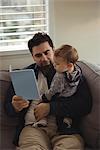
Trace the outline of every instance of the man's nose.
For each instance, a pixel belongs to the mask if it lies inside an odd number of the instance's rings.
[[[42,56],[41,60],[42,58],[42,61],[46,61],[48,59],[46,55],[43,53]]]

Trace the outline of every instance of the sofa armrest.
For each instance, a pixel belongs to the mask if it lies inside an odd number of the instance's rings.
[[[16,147],[12,144],[13,136],[14,138],[14,133],[16,129],[15,130],[18,121],[17,118],[13,118],[9,117],[5,111],[5,105],[4,105],[5,103],[6,93],[10,84],[10,78],[9,73],[10,72],[6,71],[2,70],[4,71],[0,71],[0,137],[1,135],[0,144],[0,149],[5,150],[9,149],[10,150],[14,150],[15,148]]]
[[[84,139],[89,146],[96,149],[100,149],[100,67],[89,63],[84,61],[80,61],[79,63],[78,61],[78,64],[81,68],[84,75],[86,79],[91,92],[92,98],[92,109],[90,113],[82,120],[81,127],[82,132]]]

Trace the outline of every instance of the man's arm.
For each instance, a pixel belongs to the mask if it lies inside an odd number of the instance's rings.
[[[62,117],[69,116],[73,118],[80,118],[84,116],[90,112],[91,110],[92,104],[92,100],[90,92],[86,82],[84,78],[83,82],[82,80],[78,88],[76,93],[73,96],[65,98],[63,97],[58,97],[58,99],[53,101],[54,100],[50,101],[50,114],[55,115]]]
[[[38,104],[36,108],[35,109],[35,115],[37,119],[38,120],[42,119],[42,118],[47,116],[48,114],[55,115],[53,116],[57,115],[59,117],[64,117],[68,116],[73,118],[76,119],[82,118],[82,117],[86,115],[91,111],[92,105],[92,100],[90,92],[87,85],[85,81],[82,81],[78,88],[77,92],[72,96],[68,99],[67,97],[67,99],[63,97],[59,97],[59,99],[56,99],[57,97],[52,100],[48,103],[42,103]]]
[[[16,96],[14,91],[12,83],[11,84],[7,92],[5,104],[5,107],[8,115],[10,116],[14,116],[14,117],[19,115],[20,112],[25,110],[23,109],[26,108],[29,106],[29,101],[24,100],[22,97],[18,96]]]
[[[12,98],[15,94],[12,83],[11,83],[8,89],[5,102],[5,108],[7,112],[8,115],[12,116],[16,116],[17,114],[17,113],[14,108],[12,104]]]

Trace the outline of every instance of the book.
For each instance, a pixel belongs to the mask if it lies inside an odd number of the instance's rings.
[[[13,70],[13,72],[10,68],[10,74],[11,78],[15,93],[17,96],[21,96],[23,99],[30,100],[38,100],[40,99],[40,95],[38,86],[37,81],[36,79],[34,70],[32,69],[17,70]]]

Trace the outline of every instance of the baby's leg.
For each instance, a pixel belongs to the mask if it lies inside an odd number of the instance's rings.
[[[47,118],[44,118],[36,122],[31,126],[35,127],[38,127],[45,126],[43,127],[47,126]]]
[[[33,100],[25,116],[25,125],[27,125],[35,123],[36,121],[34,113],[34,108],[36,107],[37,103],[35,100]]]
[[[43,126],[47,126],[47,118],[44,118],[38,121],[37,122],[34,114],[34,109],[38,103],[37,101],[33,100],[29,108],[29,109],[26,114],[25,119],[25,125],[33,124],[31,125],[34,127]]]

